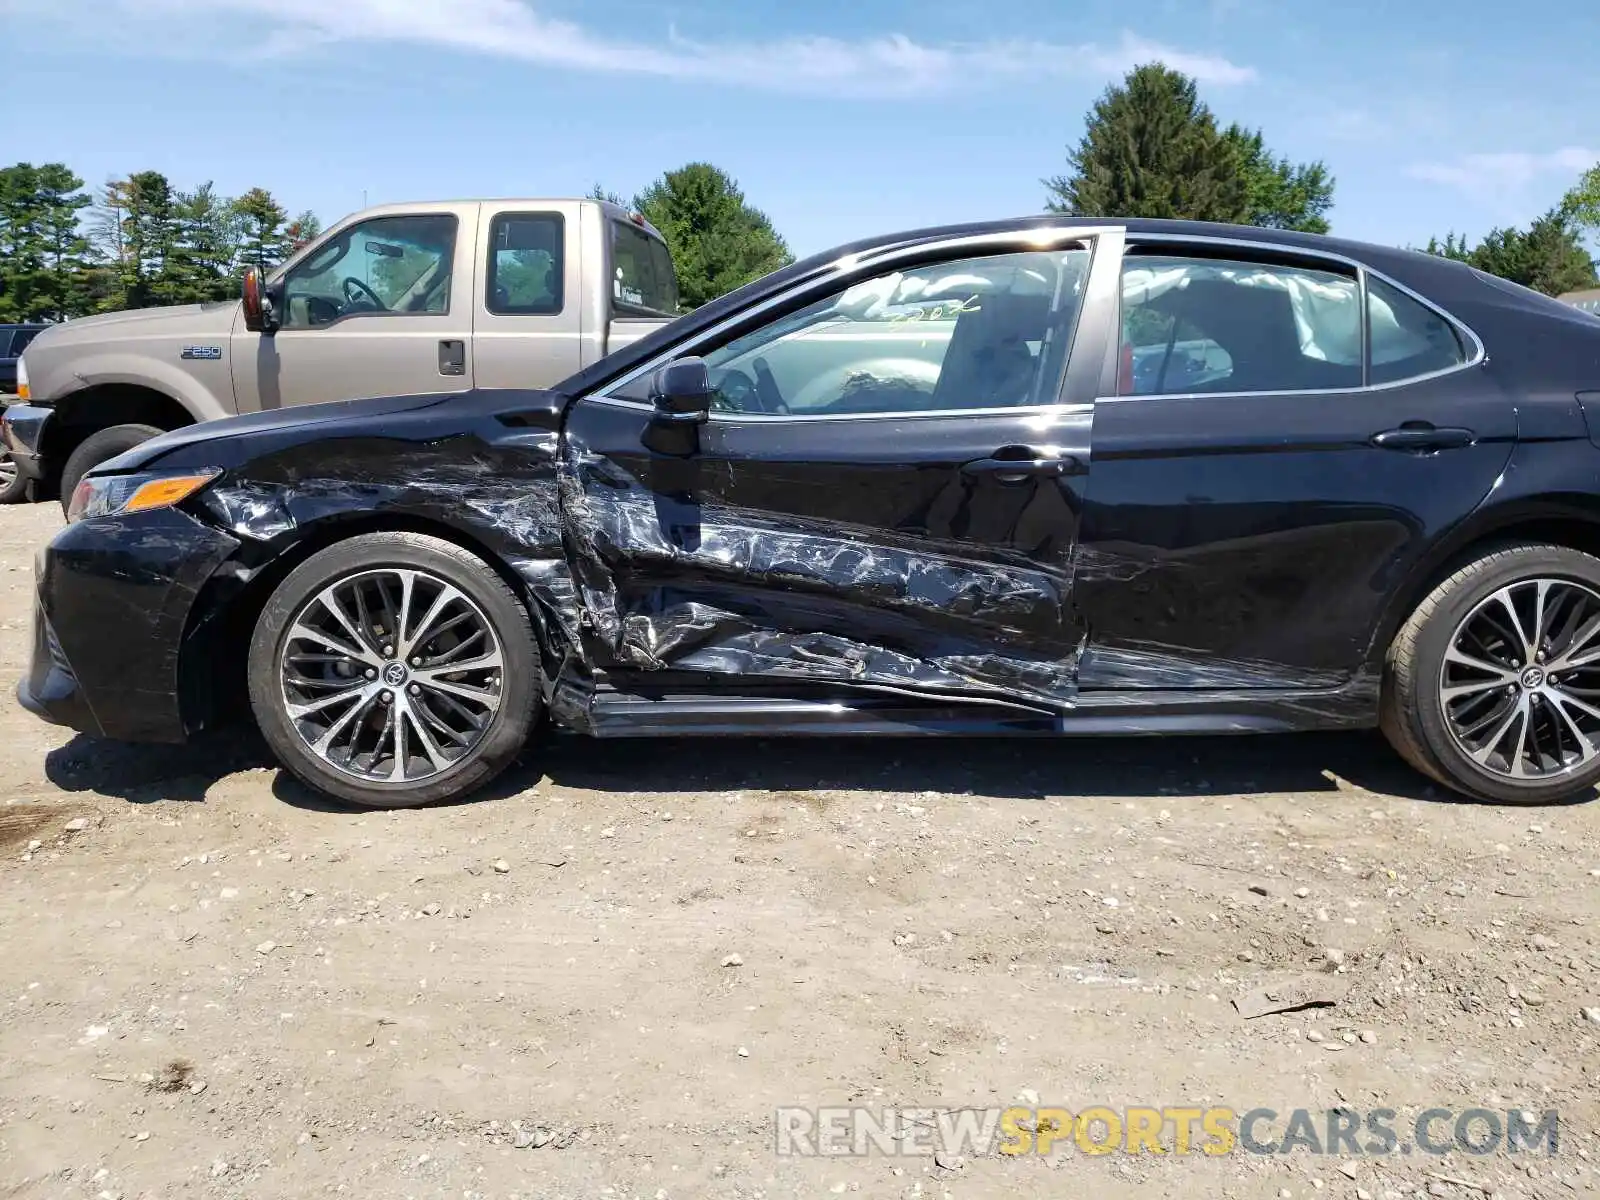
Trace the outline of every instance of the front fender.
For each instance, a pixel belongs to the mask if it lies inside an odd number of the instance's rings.
[[[73,359],[62,387],[41,398],[63,410],[69,408],[77,396],[92,405],[92,398],[82,394],[98,387],[122,385],[136,386],[165,394],[182,406],[196,423],[230,416],[233,410],[233,391],[230,368],[226,358],[210,361],[164,362],[149,355],[125,352],[100,352]]]
[[[418,427],[412,440],[405,415],[396,419],[389,436],[367,435],[305,442],[274,450],[227,469],[221,480],[196,498],[211,523],[240,541],[232,570],[235,578],[281,577],[285,568],[344,538],[376,530],[406,529],[440,536],[470,549],[515,585],[527,601],[539,635],[548,679],[553,679],[565,657],[579,644],[579,615],[576,588],[566,558],[555,465],[556,431],[534,431],[488,441],[472,432],[428,438],[426,413],[408,414]]]

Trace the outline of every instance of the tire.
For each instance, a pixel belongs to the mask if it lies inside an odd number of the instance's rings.
[[[11,504],[20,502],[28,496],[30,480],[21,475],[9,451],[0,447],[0,504]]]
[[[60,483],[60,501],[64,511],[69,510],[73,495],[81,479],[94,468],[160,434],[165,431],[153,426],[140,424],[125,424],[111,427],[95,432],[78,445],[68,457],[63,467]]]
[[[453,543],[422,534],[396,532],[359,535],[320,551],[287,576],[267,601],[250,643],[247,666],[251,706],[264,736],[285,768],[311,788],[362,807],[409,808],[460,798],[483,786],[512,763],[525,744],[541,705],[540,668],[529,613],[506,583],[484,561]],[[319,669],[323,677],[295,694],[304,705],[338,690],[357,699],[337,701],[321,712],[292,715],[290,689]],[[439,681],[429,661],[475,662],[482,648],[498,649],[500,666],[454,672],[455,681]],[[306,631],[324,626],[348,647],[353,626],[365,628],[369,641],[355,648],[365,656],[358,661]],[[447,641],[481,625],[486,632],[465,657]],[[395,631],[403,626],[412,637],[449,625],[438,640],[418,640],[411,657]],[[312,742],[362,708],[321,754]],[[416,601],[409,620],[397,620],[407,572],[412,578],[408,599]],[[429,626],[444,584],[460,593]],[[441,714],[469,744],[448,743],[439,731]],[[321,597],[331,594],[351,621],[342,625]],[[444,766],[433,755],[436,748],[456,756]],[[316,653],[339,662],[311,663]],[[481,699],[464,698],[463,684]]]
[[[1515,542],[1486,549],[1444,579],[1418,606],[1395,636],[1386,659],[1379,724],[1393,748],[1415,768],[1453,790],[1477,799],[1514,804],[1544,804],[1562,801],[1592,789],[1600,777],[1600,716],[1600,701],[1592,696],[1577,702],[1562,682],[1586,695],[1600,684],[1600,638],[1580,637],[1592,616],[1600,619],[1600,559],[1563,546]],[[1537,640],[1543,648],[1530,660],[1523,646],[1539,612],[1545,615]],[[1447,679],[1458,694],[1446,701]],[[1590,651],[1598,655],[1594,665],[1583,660]],[[1462,653],[1485,667],[1466,665]],[[1497,641],[1494,629],[1505,629],[1506,637]]]

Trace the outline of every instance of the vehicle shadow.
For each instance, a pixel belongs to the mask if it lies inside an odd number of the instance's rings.
[[[56,788],[69,793],[90,792],[142,804],[162,801],[203,802],[211,786],[227,776],[245,770],[277,767],[270,751],[254,727],[241,726],[201,736],[184,745],[158,745],[117,742],[79,734],[45,756],[45,776]]]
[[[547,779],[561,786],[583,790],[678,794],[819,790],[953,793],[1030,800],[1047,797],[1244,796],[1289,792],[1330,794],[1353,787],[1386,796],[1455,804],[1477,803],[1430,782],[1405,764],[1375,731],[1246,737],[1078,738],[868,738],[832,740],[823,747],[816,738],[724,738],[624,739],[602,742],[551,732],[535,737],[514,768],[458,805],[482,803],[522,793]],[[255,730],[240,728],[203,736],[185,747],[153,747],[103,741],[80,735],[46,757],[46,776],[65,792],[91,792],[139,803],[203,800],[216,782],[238,771],[275,767],[271,753]],[[331,813],[360,811],[310,790],[283,770],[275,770],[271,790],[281,802],[298,808]],[[1591,803],[1593,791],[1561,804]]]

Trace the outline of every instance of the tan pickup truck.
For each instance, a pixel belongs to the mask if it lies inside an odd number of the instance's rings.
[[[247,272],[243,301],[120,312],[54,326],[33,340],[19,366],[18,403],[5,411],[4,445],[34,494],[58,490],[64,504],[87,471],[163,430],[261,409],[366,397],[552,385],[677,315],[678,293],[672,263],[661,235],[638,215],[595,199],[472,201],[387,205],[347,216],[263,280]]]

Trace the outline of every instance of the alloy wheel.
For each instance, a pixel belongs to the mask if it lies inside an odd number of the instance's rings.
[[[1514,780],[1543,780],[1581,770],[1600,755],[1600,592],[1568,579],[1534,578],[1500,588],[1474,606],[1453,632],[1440,674],[1438,698],[1457,747],[1482,770]]]
[[[496,633],[482,608],[459,588],[426,570],[385,569],[360,572],[331,584],[306,601],[290,623],[279,653],[278,667],[283,701],[291,723],[312,753],[336,770],[370,782],[413,783],[444,773],[472,753],[490,727],[502,703],[503,655]]]
[[[6,450],[0,449],[0,492],[4,491],[14,484],[18,476],[18,468],[10,452]]]

